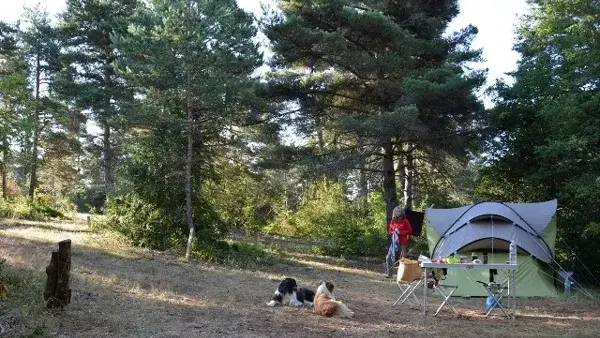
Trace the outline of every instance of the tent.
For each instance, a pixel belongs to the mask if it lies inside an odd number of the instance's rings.
[[[488,263],[505,263],[508,259],[508,247],[511,240],[516,240],[518,249],[517,254],[518,269],[516,275],[517,297],[546,296],[557,296],[557,291],[553,282],[553,271],[549,265],[553,261],[556,238],[556,219],[557,199],[544,202],[528,203],[484,202],[457,208],[445,209],[425,209],[425,224],[431,258],[447,257],[454,253],[471,257],[473,252],[481,259],[484,252],[488,254]],[[490,270],[470,270],[448,269],[446,283],[460,285],[454,295],[459,296],[487,296],[485,290],[476,281],[489,282]],[[502,281],[505,275],[504,271],[498,270],[494,280]]]

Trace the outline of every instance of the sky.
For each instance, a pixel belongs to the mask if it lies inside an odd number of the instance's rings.
[[[519,15],[526,14],[528,8],[525,0],[459,0],[460,13],[451,23],[449,29],[455,31],[472,24],[479,29],[479,33],[473,42],[472,48],[482,49],[484,62],[476,68],[488,68],[488,85],[494,84],[497,79],[501,78],[510,81],[510,79],[505,73],[515,70],[519,54],[512,50],[515,36],[515,27]],[[40,2],[52,16],[60,11],[65,7],[65,0],[0,0],[0,20],[12,22],[16,21],[23,12],[23,6],[33,6]],[[239,6],[256,14],[262,14],[260,3],[264,2],[272,4],[274,0],[237,0]],[[487,107],[491,104],[490,100],[483,97]]]

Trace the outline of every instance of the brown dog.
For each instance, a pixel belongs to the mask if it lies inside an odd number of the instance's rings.
[[[323,282],[318,288],[314,299],[313,306],[314,310],[312,311],[316,314],[327,317],[338,316],[343,317],[350,318],[355,314],[346,305],[339,301],[335,300],[333,293],[334,285],[330,282]]]

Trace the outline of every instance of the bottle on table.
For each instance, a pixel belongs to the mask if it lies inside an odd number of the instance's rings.
[[[517,244],[515,240],[513,240],[510,242],[509,249],[509,264],[517,264]]]

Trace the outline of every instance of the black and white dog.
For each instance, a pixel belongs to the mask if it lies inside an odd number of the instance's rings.
[[[314,291],[306,288],[298,288],[296,280],[292,278],[284,278],[280,283],[271,300],[267,304],[267,306],[274,306],[277,304],[283,305],[289,302],[289,306],[299,307],[304,306],[311,307],[313,303],[315,295]]]

